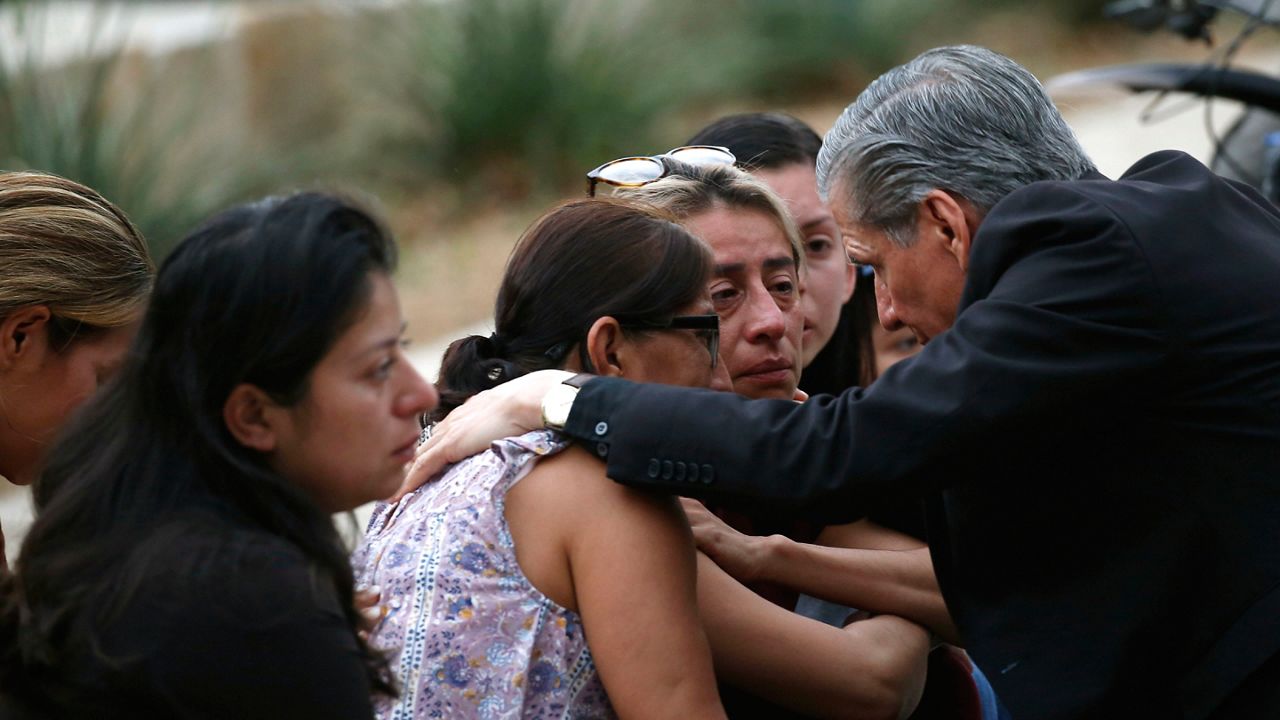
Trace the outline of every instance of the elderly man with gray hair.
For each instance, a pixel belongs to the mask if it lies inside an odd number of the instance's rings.
[[[899,494],[927,498],[932,562],[964,643],[1015,718],[1201,718],[1280,717],[1280,212],[1252,189],[1218,178],[1186,154],[1165,151],[1143,158],[1117,181],[1100,176],[1033,75],[1006,57],[974,46],[931,50],[877,79],[844,113],[823,143],[818,175],[854,261],[873,267],[882,325],[909,327],[926,346],[918,356],[895,365],[871,387],[794,404],[577,376],[533,375],[496,389],[436,433],[407,480],[422,483],[439,466],[491,437],[538,425],[558,427],[598,454],[618,482],[763,511],[807,514],[823,522],[849,522],[872,501]]]

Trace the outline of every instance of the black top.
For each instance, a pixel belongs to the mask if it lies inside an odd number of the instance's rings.
[[[970,651],[1015,718],[1205,717],[1280,647],[1280,212],[1252,189],[1222,180],[1182,153],[1162,152],[1143,159],[1117,182],[1095,175],[1079,181],[1037,183],[1019,189],[992,208],[977,231],[956,322],[912,360],[893,366],[869,388],[799,404],[598,378],[583,386],[565,430],[606,456],[610,478],[764,512],[802,511],[826,523],[856,517],[873,499],[900,494],[927,498],[931,552],[944,596]],[[663,473],[664,461],[698,467],[696,484],[686,472]]]
[[[875,378],[874,349],[870,340],[870,324],[877,321],[874,304],[867,308],[856,294],[851,300],[843,305],[837,327],[827,344],[803,371],[798,387],[810,396],[822,394],[836,395]],[[890,498],[870,504],[867,509],[867,517],[878,524],[925,541],[927,537],[924,505],[917,497],[904,498]]]
[[[357,643],[340,609],[332,581],[315,569],[295,546],[266,533],[201,517],[187,534],[170,544],[170,552],[144,570],[143,590],[105,630],[102,656],[87,652],[68,663],[63,687],[74,687],[81,698],[76,707],[55,712],[45,708],[0,714],[7,718],[205,718],[209,720],[305,718],[343,720],[372,717],[370,686]]]

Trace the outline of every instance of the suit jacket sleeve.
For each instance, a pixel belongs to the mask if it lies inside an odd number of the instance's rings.
[[[966,286],[955,325],[931,341],[918,356],[894,366],[868,389],[853,388],[839,396],[816,396],[804,404],[769,400],[750,401],[731,394],[597,379],[585,384],[575,402],[565,431],[606,459],[610,476],[622,483],[707,499],[749,510],[798,511],[826,523],[860,518],[868,503],[893,495],[918,495],[962,479],[982,476],[985,464],[997,462],[996,449],[1056,436],[1069,453],[1074,424],[1108,411],[1108,404],[1134,401],[1135,393],[1152,393],[1150,370],[1162,362],[1164,342],[1159,293],[1140,248],[1122,220],[1066,183],[1041,183],[1016,191],[990,211],[974,240]]]

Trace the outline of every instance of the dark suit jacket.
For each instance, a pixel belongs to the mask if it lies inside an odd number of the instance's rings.
[[[942,591],[969,648],[1015,717],[1204,717],[1280,646],[1280,213],[1252,190],[1221,180],[1183,153],[1163,152],[1144,158],[1117,182],[1095,175],[1076,182],[1039,182],[1014,192],[990,211],[974,239],[967,280],[956,322],[914,358],[893,367],[869,389],[813,398],[804,405],[600,379],[585,384],[566,429],[607,459],[609,475],[620,481],[749,508],[802,512],[824,522],[856,519],[868,503],[896,495],[918,495],[930,502],[929,538]]]

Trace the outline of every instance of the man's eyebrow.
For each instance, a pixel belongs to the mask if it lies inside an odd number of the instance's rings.
[[[718,264],[714,266],[714,274],[717,276],[721,276],[744,272],[746,268],[746,263],[726,263],[724,264]]]
[[[792,267],[796,265],[795,259],[789,256],[780,256],[766,259],[762,265],[764,269],[771,270]]]

